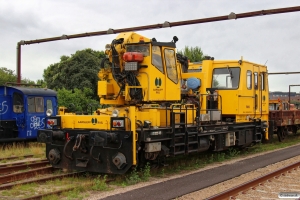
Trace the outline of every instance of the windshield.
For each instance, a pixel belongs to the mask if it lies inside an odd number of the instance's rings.
[[[138,52],[143,53],[144,56],[149,56],[149,44],[135,44],[133,45],[127,45],[126,48],[126,52]]]
[[[236,67],[229,67],[225,68],[218,68],[214,69],[213,74],[212,86],[213,88],[224,89],[237,89],[239,85],[240,72],[240,68]]]

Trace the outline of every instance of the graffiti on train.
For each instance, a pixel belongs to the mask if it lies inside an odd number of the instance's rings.
[[[44,122],[45,118],[43,118],[34,116],[30,118],[30,129],[34,129],[34,130],[42,128],[46,127],[45,126]]]
[[[2,101],[4,102],[0,103],[0,115],[5,114],[8,110],[8,108],[7,101]]]

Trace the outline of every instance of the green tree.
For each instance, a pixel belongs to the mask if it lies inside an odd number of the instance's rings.
[[[86,88],[90,88],[92,91],[92,98],[98,99],[97,91],[98,73],[100,69],[100,65],[101,59],[105,57],[104,51],[97,51],[90,49],[83,49],[85,50],[76,51],[76,53],[69,56],[62,55],[60,59],[60,62],[52,64],[44,70],[43,76],[48,88],[56,90],[65,88],[66,90],[70,90],[79,89],[82,91]]]
[[[178,53],[183,55],[187,57],[190,61],[191,62],[198,62],[203,60],[205,56],[202,51],[200,47],[191,47],[185,46],[185,48],[181,50],[178,51]]]
[[[92,100],[93,92],[90,88],[85,88],[82,90],[77,89],[69,90],[62,88],[57,91],[58,102],[58,106],[62,106],[66,107],[72,112],[88,112],[90,113],[98,108],[100,108],[99,101],[93,99]]]
[[[40,79],[38,80],[37,80],[36,84],[39,85],[41,85],[42,88],[46,88],[47,86],[46,82],[44,80]]]
[[[9,82],[13,83],[17,83],[17,76],[14,71],[14,70],[9,69],[4,67],[1,67],[0,70],[0,77],[1,77],[0,81],[0,85],[5,85],[5,83]],[[21,81],[21,83],[27,84],[31,84],[34,85],[35,83],[35,82],[29,79],[25,78],[24,77]]]
[[[8,69],[4,67],[1,67],[0,70],[0,77],[1,77],[0,81],[0,85],[4,85],[7,82],[16,82],[17,78],[16,75],[15,75],[13,70]]]

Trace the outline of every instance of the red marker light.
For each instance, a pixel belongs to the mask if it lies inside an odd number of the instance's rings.
[[[55,121],[54,123],[54,120],[48,120],[47,123],[49,125],[54,125]]]

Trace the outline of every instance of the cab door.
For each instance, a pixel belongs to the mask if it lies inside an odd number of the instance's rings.
[[[269,106],[269,97],[268,82],[267,75],[266,71],[260,70],[260,84],[261,102],[261,109],[262,119],[267,120],[268,120]]]
[[[19,134],[13,134],[13,138],[24,138],[24,133],[26,133],[26,111],[25,107],[26,103],[23,94],[18,92],[13,92],[12,105],[12,118],[16,120],[17,131],[15,132]]]
[[[254,84],[253,83],[254,87],[254,118],[258,118],[260,114],[261,110],[261,88],[259,86],[259,80],[260,70],[259,66],[253,66],[253,70]]]
[[[246,120],[247,122],[249,119],[249,117],[253,117],[254,116],[255,108],[255,98],[254,91],[255,91],[253,83],[253,75],[254,77],[253,69],[249,68],[244,71],[242,67],[241,79],[240,77],[241,81],[240,87],[238,91],[239,92],[238,96],[239,112],[238,114],[241,115],[245,115],[241,117],[240,116],[240,121]],[[243,78],[246,77],[246,79]]]
[[[267,119],[267,117],[263,115],[268,115],[269,107],[268,103],[269,101],[268,91],[267,76],[266,69],[265,69],[261,66],[254,66],[253,72],[254,78],[254,100],[255,118]]]

